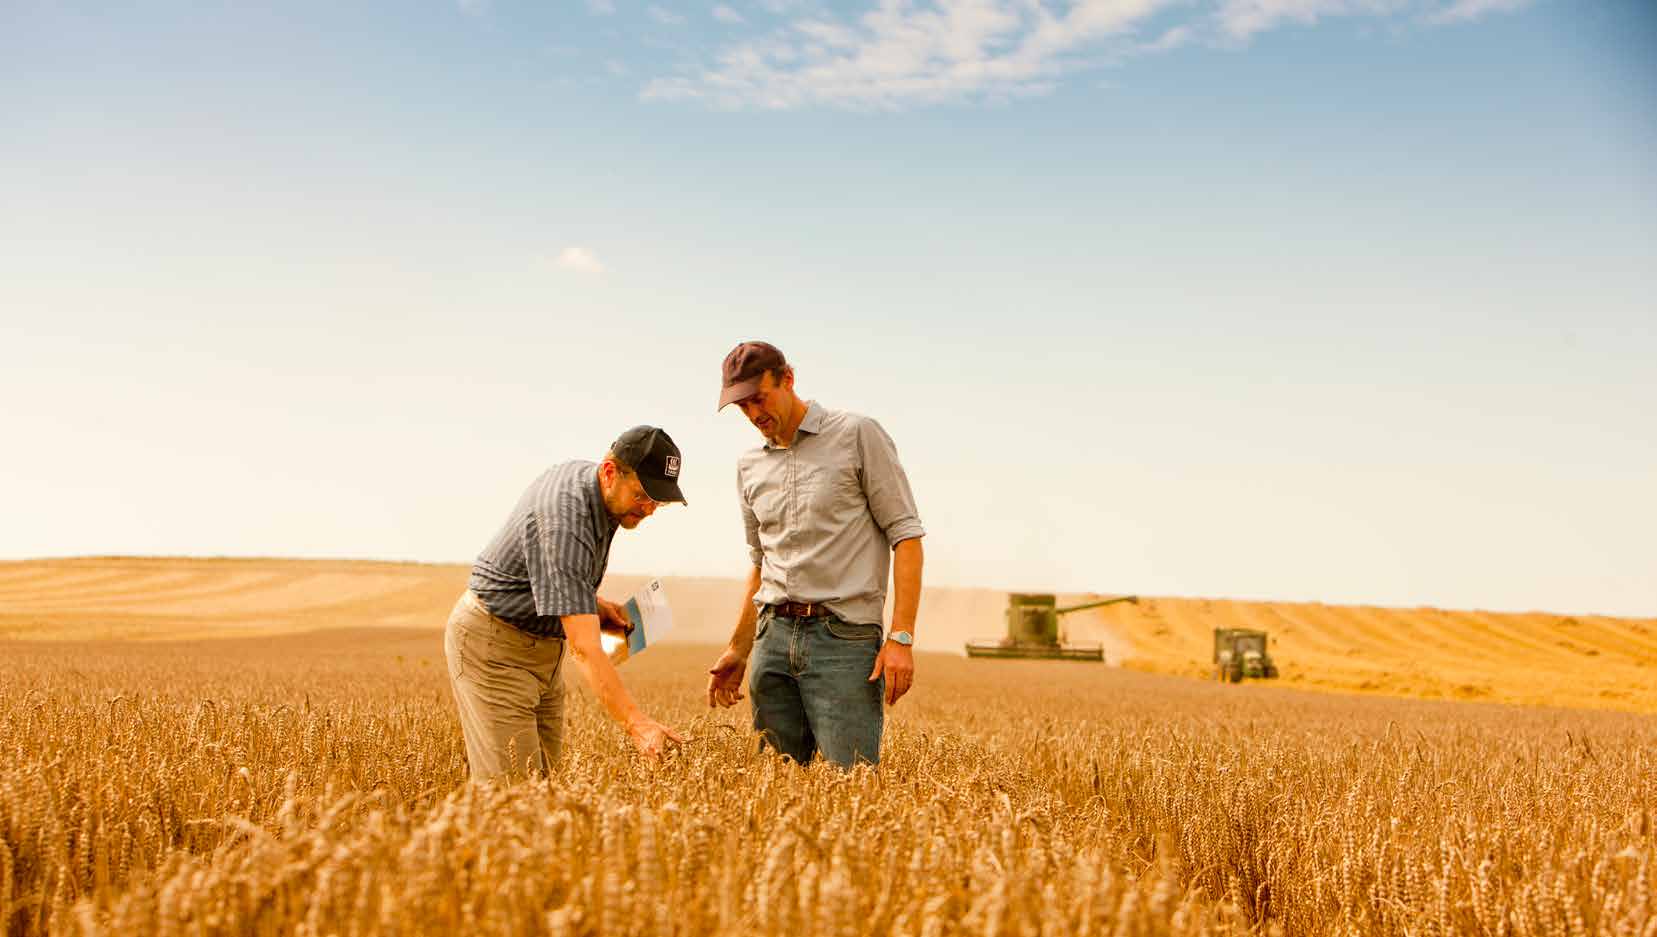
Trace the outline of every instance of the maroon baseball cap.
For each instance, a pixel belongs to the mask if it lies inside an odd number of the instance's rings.
[[[722,389],[716,410],[752,395],[758,391],[764,373],[787,367],[787,362],[781,351],[774,346],[764,342],[751,341],[738,344],[725,358],[722,370]]]

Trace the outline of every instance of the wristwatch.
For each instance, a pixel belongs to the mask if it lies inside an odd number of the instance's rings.
[[[912,646],[914,642],[914,638],[911,631],[894,630],[888,633],[888,639],[904,646]]]

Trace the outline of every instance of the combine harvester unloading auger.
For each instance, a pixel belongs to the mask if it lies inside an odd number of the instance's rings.
[[[1123,602],[1137,603],[1137,596],[1122,596],[1060,608],[1053,594],[1035,594],[1011,593],[1006,613],[1007,637],[998,641],[970,641],[965,645],[968,657],[1061,659],[1104,662],[1104,645],[1097,643],[1073,643],[1061,641],[1058,625],[1058,617],[1071,613]]]

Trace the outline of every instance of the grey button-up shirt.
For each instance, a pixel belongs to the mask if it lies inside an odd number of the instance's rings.
[[[595,462],[573,461],[553,466],[534,481],[522,495],[504,525],[475,561],[468,586],[493,614],[532,635],[563,637],[562,615],[597,614],[596,590],[604,575],[617,524],[605,508]]]
[[[924,536],[915,501],[892,440],[875,420],[855,413],[831,410],[810,401],[792,446],[779,449],[768,444],[743,454],[738,461],[737,479],[751,561],[761,570],[761,587],[754,600],[761,606],[786,601],[823,603],[840,618],[853,623],[882,624],[892,548],[901,541]]]

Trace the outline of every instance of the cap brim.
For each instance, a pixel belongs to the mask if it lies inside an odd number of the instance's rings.
[[[638,478],[647,495],[653,500],[659,502],[675,502],[689,505],[676,481],[669,479],[661,479],[651,478],[639,473]]]
[[[753,395],[759,391],[761,379],[754,379],[727,386],[721,393],[716,411],[721,410],[727,405]]]

